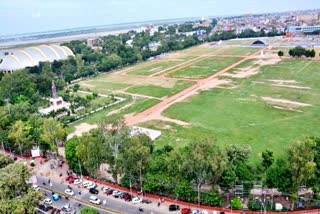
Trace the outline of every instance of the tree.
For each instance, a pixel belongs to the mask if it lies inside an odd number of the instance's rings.
[[[310,57],[313,58],[316,56],[316,53],[314,49],[313,48],[310,52]]]
[[[80,211],[80,214],[99,214],[98,210],[95,209],[90,207],[84,207],[86,208],[82,208]]]
[[[78,156],[77,155],[77,147],[79,144],[79,139],[78,137],[74,137],[65,142],[65,157],[68,163],[69,168],[73,170],[73,172],[78,173],[76,174],[86,175],[88,174],[80,160]]]
[[[14,141],[14,145],[19,148],[21,155],[24,153],[28,152],[33,146],[34,142],[32,141],[32,137],[30,134],[31,127],[26,123],[20,120],[17,120],[11,128],[9,132],[8,137],[10,140]]]
[[[264,150],[266,151],[262,152],[262,165],[265,169],[266,170],[271,166],[274,161],[273,152],[268,150]]]
[[[266,183],[269,188],[279,188],[280,191],[286,192],[290,192],[290,190],[292,186],[292,177],[293,179],[291,172],[289,168],[289,163],[285,160],[281,159],[277,159],[274,164],[273,164],[267,169],[266,174]]]
[[[129,131],[127,127],[126,127],[123,119],[121,117],[120,119],[108,118],[107,120],[103,121],[99,124],[99,132],[104,142],[103,144],[104,148],[104,155],[107,162],[111,168],[112,174],[115,182],[118,182],[118,176],[121,172],[121,161],[119,158],[119,154],[122,150],[129,139]]]
[[[42,132],[40,136],[40,138],[42,141],[47,143],[50,144],[50,147],[52,151],[59,155],[58,150],[59,143],[60,143],[65,139],[66,135],[66,131],[62,124],[56,120],[52,118],[47,118],[49,119],[44,119],[42,128]]]
[[[279,58],[280,57],[284,56],[284,52],[280,50],[278,53]]]
[[[145,170],[150,162],[152,150],[152,143],[149,137],[143,134],[139,134],[139,135],[132,137],[125,146],[121,154],[120,158],[123,170],[129,176],[130,180],[130,182],[134,175],[138,175],[138,180],[140,184],[140,188],[142,193],[143,191],[143,177]]]
[[[8,165],[13,163],[14,162],[12,158],[9,157],[2,154],[0,154],[0,169],[6,167]]]
[[[307,138],[302,141],[298,141],[293,144],[289,147],[288,154],[289,169],[290,169],[292,175],[292,179],[293,183],[292,182],[293,192],[297,191],[299,186],[306,183],[309,180],[314,177],[315,169],[316,165],[314,161],[314,157],[315,153],[314,148],[316,144],[315,143],[312,139],[308,138]]]
[[[184,175],[186,179],[193,182],[196,186],[198,195],[197,198],[198,203],[200,203],[201,188],[205,181],[209,181],[211,183],[216,183],[220,178],[226,166],[226,161],[225,156],[222,152],[211,140],[207,139],[200,139],[200,141],[195,141],[181,150],[180,149],[180,154],[176,155],[179,159],[174,160],[177,162],[178,166],[179,172]]]
[[[85,134],[81,137],[79,139],[79,143],[77,147],[76,148],[76,154],[77,156],[80,160],[87,172],[94,176],[96,179],[98,174],[97,173],[99,168],[101,164],[105,162],[103,143],[103,141],[100,136],[97,130],[93,130],[90,132]]]
[[[241,200],[240,197],[235,197],[237,198],[233,198],[231,201],[231,209],[239,210],[243,208],[243,205]]]
[[[226,152],[229,164],[233,165],[233,164],[238,162],[245,163],[248,159],[250,155],[251,151],[251,147],[247,145],[233,144],[230,145],[226,147]]]
[[[190,182],[184,180],[184,181],[179,182],[176,186],[174,190],[174,194],[179,198],[181,198],[188,201],[194,201],[196,195],[194,190],[193,189],[192,184],[191,186]]]
[[[11,213],[15,214],[26,213],[36,213],[35,209],[38,203],[43,197],[41,193],[34,190],[27,183],[31,175],[30,171],[28,169],[24,164],[20,163],[12,163],[3,168],[0,169],[0,213]]]

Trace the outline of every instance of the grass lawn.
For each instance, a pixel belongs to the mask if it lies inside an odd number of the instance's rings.
[[[148,76],[166,69],[179,64],[183,63],[186,60],[180,59],[182,60],[175,60],[177,61],[171,60],[164,61],[164,60],[152,63],[151,63],[148,65],[134,69],[127,74],[137,75]]]
[[[152,85],[148,85],[142,86],[143,85],[138,85],[131,87],[126,91],[130,93],[145,95],[159,98],[173,95],[192,85],[194,83],[192,82],[178,80],[180,81],[177,81],[173,88],[167,88],[159,86]]]
[[[118,90],[123,89],[130,86],[129,84],[119,83],[111,82],[107,82],[97,79],[93,79],[95,80],[88,80],[82,81],[78,83],[81,87],[81,89],[85,90],[88,89],[91,91],[101,93],[109,93],[113,91],[114,90]]]
[[[259,48],[242,47],[233,47],[231,48],[227,48],[223,50],[218,53],[220,55],[230,55],[243,56],[251,54],[259,50]]]
[[[75,126],[76,126],[82,123],[86,123],[91,124],[91,125],[96,124],[103,120],[110,112],[118,109],[130,103],[134,103],[132,105],[127,108],[124,109],[117,114],[116,113],[116,117],[120,117],[125,115],[127,114],[138,113],[143,111],[151,107],[159,102],[158,100],[152,99],[147,99],[137,98],[136,100],[128,99],[127,100],[123,102],[110,107],[106,109],[102,110],[87,117],[70,125],[67,130],[68,135],[69,134],[75,131]]]
[[[205,78],[216,73],[217,72],[230,65],[238,61],[240,59],[238,58],[209,58],[201,61],[190,66],[176,71],[168,74],[169,77],[181,78],[200,79]]]
[[[173,130],[169,131],[164,130],[163,135],[157,141],[160,147],[171,142],[174,146],[182,146],[189,142],[191,137],[208,136],[216,139],[217,143],[222,146],[230,144],[249,144],[252,148],[253,154],[251,161],[255,162],[260,161],[261,152],[267,149],[272,150],[277,157],[284,156],[287,146],[291,143],[306,136],[313,136],[320,137],[319,129],[320,125],[319,114],[320,116],[320,74],[319,69],[320,63],[301,60],[288,60],[280,62],[277,66],[263,66],[260,73],[247,79],[236,80],[238,87],[234,89],[215,89],[208,91],[203,91],[198,95],[191,98],[187,101],[174,104],[164,112],[164,115],[190,123],[191,127],[181,127],[174,125]],[[302,112],[276,109],[271,105],[261,99],[262,96],[289,100],[311,104],[314,106],[297,108]],[[271,79],[296,80],[300,86],[309,87],[312,89],[296,89],[272,86],[269,84],[256,84],[257,81],[267,82]],[[146,124],[149,126],[156,126],[153,124]]]

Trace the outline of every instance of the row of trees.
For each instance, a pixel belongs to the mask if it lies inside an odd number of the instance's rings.
[[[127,187],[135,187],[139,190],[165,195],[171,195],[188,201],[220,206],[224,197],[217,192],[226,191],[243,181],[249,181],[249,189],[254,182],[263,180],[266,187],[277,188],[287,193],[296,195],[299,185],[306,184],[316,190],[320,187],[320,182],[316,179],[320,171],[320,139],[309,138],[292,144],[288,149],[288,158],[274,160],[273,152],[267,150],[262,153],[262,161],[254,167],[249,163],[251,148],[245,145],[230,145],[223,149],[219,148],[211,139],[194,139],[193,143],[179,149],[175,149],[168,145],[160,149],[154,150],[153,144],[147,136],[141,135],[131,137],[128,130],[120,119],[112,124],[110,120],[100,124],[99,128],[79,138],[74,138],[66,143],[66,158],[70,167],[76,172],[87,173],[99,178],[99,167],[106,162],[110,167],[107,171],[112,174],[115,182],[121,178],[121,184]],[[202,191],[203,185],[212,187],[210,192]]]
[[[4,155],[0,154],[0,209],[0,213],[10,213],[14,214],[29,213],[36,213],[35,207],[37,207],[38,203],[43,197],[41,193],[34,190],[27,182],[30,178],[31,174],[27,166],[22,163],[14,163],[12,159]]]
[[[294,48],[289,50],[288,54],[293,57],[297,57],[299,58],[303,56],[305,56],[307,58],[314,58],[316,55],[316,53],[314,49],[310,50],[307,49],[300,46],[298,46]],[[284,56],[284,52],[280,50],[278,53],[279,58],[280,57]]]

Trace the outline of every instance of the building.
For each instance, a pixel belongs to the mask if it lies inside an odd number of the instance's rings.
[[[315,20],[318,21],[320,20],[320,14],[301,14],[296,16],[296,21],[301,21],[306,22]]]
[[[320,31],[320,26],[290,26],[287,28],[287,32],[293,34],[297,34],[312,33],[318,31]]]
[[[51,45],[42,45],[34,47],[30,47],[16,51],[7,55],[4,55],[0,64],[0,72],[10,72],[28,67],[36,66],[41,62],[47,61],[52,62],[55,60],[62,60],[66,59],[70,56],[74,56],[73,52],[69,48],[65,46]]]
[[[93,47],[96,45],[96,39],[94,39],[90,38],[92,39],[87,39],[87,46],[92,48]]]
[[[269,44],[267,40],[255,40],[252,44],[252,46],[268,46]]]

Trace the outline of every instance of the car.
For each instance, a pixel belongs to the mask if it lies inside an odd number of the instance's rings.
[[[40,204],[38,207],[39,209],[46,212],[53,208],[52,206],[48,205]]]
[[[56,194],[54,194],[52,195],[53,201],[58,201],[60,199],[60,195]]]
[[[101,204],[101,200],[95,196],[90,196],[89,201],[94,204],[99,205]]]
[[[106,193],[108,195],[112,195],[112,194],[114,190],[113,189],[109,189]]]
[[[73,176],[68,175],[65,179],[67,181],[71,180],[69,179],[74,179]]]
[[[110,191],[110,188],[108,187],[103,187],[102,191],[104,192],[102,193],[107,193],[109,189]]]
[[[89,183],[90,184],[86,187],[90,189],[92,188],[96,188],[98,186],[94,183],[93,182]]]
[[[34,184],[33,187],[33,188],[35,191],[39,191],[40,189],[38,185]]]
[[[180,210],[180,206],[175,204],[171,204],[170,206],[169,204],[169,211],[175,211]]]
[[[73,182],[73,184],[77,185],[82,183],[82,180],[80,179],[75,179]]]
[[[87,188],[88,186],[93,184],[93,182],[89,181],[83,181],[82,183],[83,187]]]
[[[70,204],[65,204],[61,209],[62,211],[69,212],[71,211],[71,207]]]
[[[65,194],[72,196],[74,195],[74,194],[73,190],[68,188],[68,189],[65,190]]]
[[[189,208],[182,208],[181,210],[181,214],[191,214],[192,212],[193,211]]]
[[[116,190],[114,191],[113,191],[112,195],[117,198],[122,194],[122,192],[117,190]]]
[[[47,199],[44,199],[43,203],[46,205],[51,205],[52,204],[52,200],[49,198],[45,198]]]
[[[98,194],[100,192],[95,188],[91,188],[90,187],[89,192],[93,194]]]
[[[139,197],[132,198],[132,202],[131,200],[132,204],[134,204],[141,203],[142,201],[143,200]]]
[[[132,197],[129,193],[124,193],[119,196],[120,198],[125,200],[126,201],[131,201]]]
[[[143,203],[149,204],[153,202],[152,201],[148,199],[143,199],[142,202]]]
[[[200,214],[203,213],[199,210],[192,210],[192,214]]]

